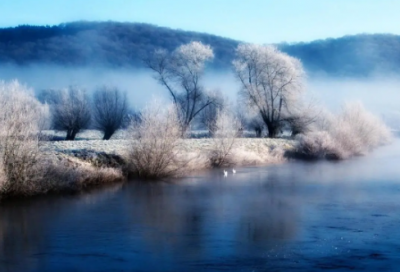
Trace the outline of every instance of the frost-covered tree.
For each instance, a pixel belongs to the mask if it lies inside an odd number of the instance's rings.
[[[88,128],[91,120],[91,112],[89,100],[87,96],[85,91],[79,88],[73,87],[68,87],[70,88],[57,92],[57,94],[59,97],[54,100],[58,102],[52,106],[53,116],[53,127],[58,130],[62,130],[67,131],[66,140],[74,140],[77,133],[82,129]]]
[[[107,86],[103,86],[98,88],[94,91],[93,98],[93,116],[95,127],[104,133],[103,140],[109,140],[114,133],[121,127],[127,114],[128,110],[127,98],[126,93],[122,93],[119,89]]]
[[[204,92],[204,88],[201,84],[201,78],[204,71],[205,63],[214,57],[213,51],[210,46],[202,44],[201,42],[190,42],[192,43],[181,45],[172,52],[168,52],[165,50],[157,50],[149,57],[145,61],[148,67],[156,73],[156,77],[159,83],[167,88],[178,113],[179,119],[183,133],[187,130],[195,117],[204,109],[212,103],[212,99]]]
[[[303,90],[303,78],[304,72],[300,61],[280,51],[275,46],[269,46],[250,44],[240,44],[236,50],[236,57],[233,63],[235,73],[241,84],[241,94],[248,106],[256,110],[262,118],[268,130],[268,137],[276,137],[287,120],[291,118],[290,110],[298,101]]]
[[[48,111],[47,105],[43,105],[33,96],[33,92],[25,86],[20,84],[16,81],[8,82],[0,81],[0,180],[0,194],[21,194],[25,195],[30,194],[39,186],[39,182],[43,176],[43,167],[42,162],[43,156],[39,149],[39,135],[43,118],[46,118]]]

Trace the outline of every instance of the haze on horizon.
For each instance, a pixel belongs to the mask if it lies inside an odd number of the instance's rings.
[[[243,41],[255,43],[265,43],[298,42],[363,33],[383,33],[400,34],[399,26],[400,20],[397,13],[400,8],[400,1],[384,0],[379,1],[370,0],[356,1],[340,0],[332,1],[304,0],[300,1],[294,0],[275,1],[271,0],[254,0],[250,3],[242,0],[195,0],[191,1],[181,0],[166,1],[162,0],[116,0],[98,1],[60,0],[56,1],[44,0],[36,0],[34,5],[29,5],[23,0],[2,0],[0,4],[0,9],[3,13],[0,17],[0,27],[12,27],[24,24],[35,25],[57,25],[61,23],[80,20],[99,21],[142,22],[177,29],[208,33]]]
[[[81,20],[94,21],[121,21],[142,22],[167,27],[202,32],[254,43],[266,43],[303,41],[361,33],[387,33],[400,34],[396,26],[397,16],[396,11],[400,9],[400,2],[385,0],[379,2],[366,0],[361,5],[359,1],[329,1],[306,0],[302,1],[288,0],[283,1],[253,0],[252,5],[238,0],[221,0],[216,3],[209,0],[197,1],[172,0],[168,2],[160,0],[121,0],[97,2],[93,1],[61,0],[54,2],[47,0],[37,0],[36,5],[27,7],[25,0],[5,0],[0,2],[0,8],[5,16],[0,16],[0,28],[24,24],[37,25],[56,25],[64,22]],[[154,96],[165,96],[165,91],[154,79],[149,71],[125,71],[80,69],[46,66],[39,65],[24,67],[0,66],[1,79],[9,80],[16,79],[37,90],[48,88],[60,88],[73,84],[80,85],[90,90],[102,84],[111,84],[128,91],[133,107],[139,108]],[[327,103],[329,107],[338,108],[345,101],[360,100],[376,113],[385,114],[396,109],[399,95],[397,91],[400,85],[398,78],[344,79],[313,76],[308,81],[308,91],[314,94],[320,102]],[[217,76],[206,75],[205,82],[206,88],[219,89],[235,103],[238,89],[238,84],[230,73],[222,73]]]

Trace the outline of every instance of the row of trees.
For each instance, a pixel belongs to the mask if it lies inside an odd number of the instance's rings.
[[[108,140],[121,127],[128,117],[128,103],[126,93],[121,91],[117,88],[105,86],[100,87],[95,90],[91,101],[85,90],[73,86],[62,90],[44,90],[38,96],[41,102],[50,105],[51,123],[52,128],[59,130],[66,131],[66,140],[74,140],[76,136],[82,129],[86,129],[91,125],[95,128],[103,132],[103,139]]]
[[[257,136],[261,136],[265,128],[267,137],[277,137],[284,131],[290,131],[293,136],[311,131],[315,126],[316,118],[323,111],[311,103],[306,103],[304,98],[305,92],[304,82],[305,73],[300,61],[280,51],[275,46],[247,44],[237,46],[235,58],[232,64],[233,70],[240,85],[239,94],[239,112],[235,118],[242,121],[241,130],[245,124],[254,129]],[[194,122],[199,123],[208,129],[211,135],[215,134],[218,112],[226,111],[229,104],[222,94],[216,91],[210,92],[201,84],[207,62],[211,61],[214,56],[212,48],[199,42],[192,42],[180,46],[171,52],[161,49],[156,50],[144,60],[148,68],[152,70],[156,79],[168,92],[179,122],[181,137],[186,133]],[[88,128],[90,124],[104,133],[103,139],[109,139],[123,124],[128,117],[127,95],[115,88],[103,86],[94,91],[93,98],[91,102],[86,93],[77,87],[70,87],[66,90],[50,91],[43,91],[39,96],[41,101],[50,105],[53,129],[67,131],[66,140],[73,140],[81,129]]]
[[[314,120],[313,111],[306,107],[302,99],[304,92],[304,71],[300,61],[281,52],[276,47],[247,44],[242,44],[237,47],[233,68],[240,85],[240,102],[243,106],[242,111],[247,112],[245,120],[255,129],[257,136],[261,136],[262,129],[266,128],[268,137],[276,137],[284,130],[290,130],[294,135],[305,132]],[[212,60],[214,56],[212,48],[199,42],[192,42],[180,46],[171,52],[161,49],[156,50],[144,60],[148,68],[153,71],[158,82],[166,88],[177,113],[181,129],[181,136],[185,134],[195,120],[207,128],[213,135],[215,128],[217,112],[223,110],[228,104],[220,93],[207,91],[202,82],[202,78],[206,64]],[[104,133],[103,139],[109,139],[117,129],[121,127],[128,112],[126,94],[121,92],[117,88],[101,87],[94,91],[92,104],[84,91],[76,87],[70,87],[65,90],[45,91],[40,94],[40,100],[50,105],[53,128],[59,130],[67,131],[66,140],[73,140],[81,129],[87,128],[92,120],[93,126]]]

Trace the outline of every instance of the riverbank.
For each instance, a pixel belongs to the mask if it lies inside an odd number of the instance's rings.
[[[106,141],[102,140],[92,140],[61,141],[43,141],[40,145],[41,150],[48,152],[59,152],[67,154],[73,151],[82,150],[89,150],[101,153],[113,154],[122,156],[126,155],[127,149],[132,145],[130,140],[114,139]],[[293,150],[296,141],[289,139],[280,139],[258,138],[237,138],[234,145],[236,149],[240,149],[248,152],[261,153],[265,151],[271,151],[277,148],[280,148],[284,150]],[[202,138],[200,139],[186,139],[182,140],[182,148],[189,152],[196,152],[200,153],[210,149],[213,143],[213,139],[207,138]]]
[[[9,178],[6,172],[0,174],[0,197],[21,196],[27,196],[51,193],[70,192],[79,192],[86,189],[92,188],[97,185],[120,182],[137,177],[142,179],[141,170],[136,168],[130,153],[138,142],[124,139],[120,131],[119,136],[107,141],[101,140],[101,134],[96,131],[86,131],[78,136],[77,140],[73,141],[53,140],[63,137],[47,131],[47,135],[39,144],[38,149],[32,146],[36,159],[30,163],[26,169],[30,173],[21,173],[20,178],[14,179]],[[201,138],[188,138],[179,140],[173,151],[176,155],[167,167],[176,167],[175,162],[179,162],[178,170],[172,174],[158,176],[157,178],[172,177],[182,177],[194,172],[210,169],[216,166],[212,160],[217,150],[224,149],[223,163],[217,166],[224,167],[277,164],[287,160],[284,156],[287,151],[294,150],[296,142],[289,139],[245,138],[228,139],[234,143],[226,151],[221,139]],[[149,171],[158,171],[157,168]],[[157,154],[149,154],[153,157]]]
[[[44,141],[40,143],[40,150],[48,154],[55,154],[56,157],[65,159],[72,158],[76,162],[82,161],[87,162],[96,167],[105,167],[120,168],[126,170],[129,151],[135,143],[131,141],[120,139],[105,140],[92,140],[62,141]],[[286,160],[282,157],[286,151],[294,150],[296,141],[287,139],[249,138],[237,138],[234,143],[231,153],[231,166],[237,166],[260,165],[275,163],[280,163]],[[192,161],[188,166],[188,171],[199,170],[210,167],[207,163],[207,155],[214,148],[215,144],[214,140],[209,138],[203,138],[199,139],[183,139],[179,145],[181,157],[190,157]]]
[[[56,134],[50,131],[39,144],[39,154],[35,164],[29,166],[34,169],[32,179],[20,180],[9,182],[5,179],[0,180],[0,197],[5,196],[27,196],[51,193],[78,192],[104,184],[123,182],[132,178],[140,176],[133,166],[129,152],[134,149],[137,142],[126,140],[126,136],[122,130],[115,137],[107,141],[101,140],[101,134],[97,131],[86,131],[78,135],[77,140],[73,141],[53,140],[63,138],[62,134]],[[332,159],[328,153],[319,152],[315,154],[325,154],[321,156],[310,155],[304,151],[309,151],[308,147],[299,150],[299,141],[286,138],[271,139],[267,138],[253,138],[236,138],[226,157],[224,163],[217,166],[226,169],[233,167],[250,166],[257,166],[283,163],[292,158],[297,159]],[[179,175],[172,175],[184,177],[198,171],[202,171],[216,167],[212,160],[215,150],[222,147],[221,139],[199,137],[195,138],[180,139],[175,149],[178,154],[177,160],[187,162],[180,167]],[[317,150],[325,151],[317,145]],[[4,178],[5,173],[1,173]]]

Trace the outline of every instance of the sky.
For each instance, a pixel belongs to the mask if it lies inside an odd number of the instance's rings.
[[[395,0],[0,0],[0,27],[11,27],[23,24],[40,25],[52,25],[79,20],[96,21],[105,21],[140,22],[179,29],[210,33],[242,41],[264,44],[269,43],[309,41],[318,39],[363,33],[385,33],[400,34],[400,0]]]

